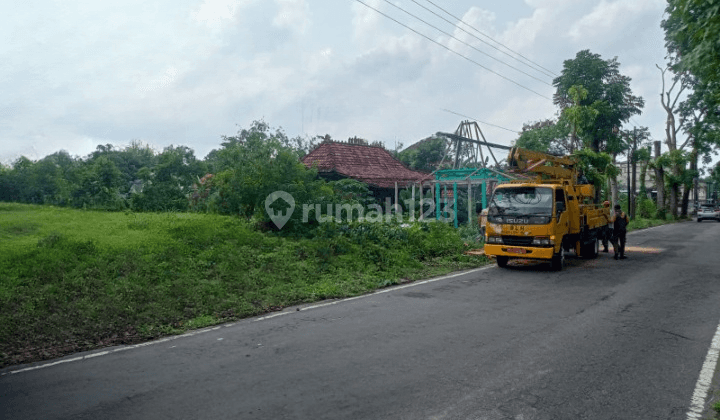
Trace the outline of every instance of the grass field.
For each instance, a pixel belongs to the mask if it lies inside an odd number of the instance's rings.
[[[669,218],[665,220],[657,219],[648,219],[638,218],[630,221],[628,227],[628,231],[630,231],[663,225],[663,224],[674,223],[677,222]]]
[[[256,231],[247,222],[233,217],[188,213],[112,213],[7,203],[0,203],[0,366],[35,361],[104,346],[135,342],[275,310],[294,304],[355,295],[390,285],[486,264],[484,257],[469,257],[461,254],[466,247],[458,231],[439,223],[419,224],[407,227],[385,224],[343,226],[327,223],[305,238],[289,238]]]

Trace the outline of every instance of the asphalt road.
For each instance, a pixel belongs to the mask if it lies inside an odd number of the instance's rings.
[[[503,269],[495,267],[318,307],[293,308],[271,318],[247,320],[196,335],[28,371],[9,373],[23,367],[6,368],[0,378],[0,419],[383,419],[685,419],[698,376],[720,318],[720,223],[691,222],[635,232],[628,236],[629,259],[618,261],[603,253],[597,260],[569,259],[567,269],[558,273],[541,264],[526,264]]]

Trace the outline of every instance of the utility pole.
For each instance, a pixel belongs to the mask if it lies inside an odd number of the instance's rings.
[[[631,168],[632,168],[631,175],[631,189],[632,193],[631,204],[630,217],[634,219],[636,215],[636,210],[637,206],[635,193],[637,188],[636,183],[636,172],[637,163],[635,157],[637,146],[637,136],[636,129],[634,129],[633,143],[631,159],[632,159]]]
[[[632,209],[632,196],[631,191],[630,168],[630,162],[632,151],[630,150],[629,149],[628,153],[626,165],[627,171],[627,185],[628,207],[628,214],[630,214],[631,219],[632,217],[632,213],[631,215]]]
[[[632,219],[632,196],[631,191],[630,168],[630,162],[632,153],[632,149],[628,143],[628,149],[626,155],[627,158],[626,163],[626,167],[627,189],[627,213]],[[633,136],[635,132],[634,130]]]

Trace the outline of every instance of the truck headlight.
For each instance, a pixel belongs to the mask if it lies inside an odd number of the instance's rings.
[[[488,236],[486,243],[491,244],[503,244],[502,237],[498,236]]]
[[[501,216],[494,216],[496,215],[490,216],[490,214],[487,218],[489,222],[494,223],[502,224],[503,222],[503,217]]]
[[[535,237],[533,240],[532,244],[535,245],[542,246],[546,246],[553,245],[553,241],[548,237]]]

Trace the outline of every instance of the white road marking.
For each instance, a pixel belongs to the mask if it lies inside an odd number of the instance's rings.
[[[687,414],[687,420],[696,420],[701,418],[704,408],[705,402],[713,377],[717,364],[720,351],[720,324],[719,324],[712,341],[700,373],[691,401],[690,408]]]
[[[15,374],[49,367],[61,364],[84,360],[107,355],[118,352],[166,342],[178,339],[192,336],[226,327],[230,327],[235,325],[239,322],[234,322],[209,328],[191,331],[180,335],[166,337],[156,340],[94,353],[84,356],[76,357],[38,365],[3,373],[1,376],[8,374]],[[393,287],[390,287],[370,293],[362,295],[319,304],[276,313],[255,318],[250,318],[243,321],[248,322],[257,322],[276,317],[291,314],[296,312],[309,310],[337,304],[388,292],[452,278],[477,272],[495,267],[496,266],[491,264],[486,266],[470,270]]]

